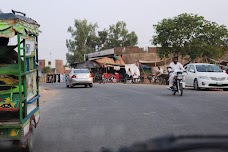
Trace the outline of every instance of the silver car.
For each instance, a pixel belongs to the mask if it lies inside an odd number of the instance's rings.
[[[87,69],[72,69],[68,76],[67,75],[66,82],[66,87],[73,87],[77,85],[84,85],[85,87],[90,86],[88,87],[93,87],[93,78],[89,70]]]

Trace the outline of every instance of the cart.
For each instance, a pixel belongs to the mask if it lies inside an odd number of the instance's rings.
[[[32,144],[33,138],[33,129],[36,128],[40,120],[39,101],[39,94],[38,71],[37,67],[38,63],[38,46],[39,24],[34,20],[30,18],[26,17],[26,14],[12,10],[12,13],[1,13],[0,16],[0,142],[11,141],[19,147],[23,151],[32,152],[33,150]],[[8,42],[10,39],[16,40],[15,45],[9,45]]]

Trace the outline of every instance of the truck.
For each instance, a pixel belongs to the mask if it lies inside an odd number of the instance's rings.
[[[12,10],[12,13],[0,13],[0,143],[7,142],[11,142],[19,147],[22,151],[29,152],[33,152],[33,131],[39,123],[40,119],[39,97],[40,99],[39,90],[38,61],[38,37],[40,32],[39,29],[40,25],[34,20],[26,16],[26,14],[24,13]]]

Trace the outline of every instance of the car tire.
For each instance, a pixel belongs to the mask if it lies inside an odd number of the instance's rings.
[[[85,85],[85,88],[87,88],[87,85]]]
[[[92,88],[93,86],[93,84],[89,84],[89,87]]]
[[[228,91],[228,88],[224,88],[223,91]]]
[[[195,78],[193,86],[194,90],[200,90],[199,86],[198,85],[198,80],[196,79]]]

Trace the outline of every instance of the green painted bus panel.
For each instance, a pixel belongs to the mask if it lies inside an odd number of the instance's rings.
[[[1,64],[0,67],[0,75],[18,75],[19,71],[18,68],[18,64]]]
[[[1,110],[5,111],[3,110],[8,110],[19,109],[19,100],[20,102],[19,94],[6,94],[4,95],[0,94],[0,112]]]
[[[19,128],[0,128],[0,140],[3,139],[20,139],[21,135],[21,129]]]

